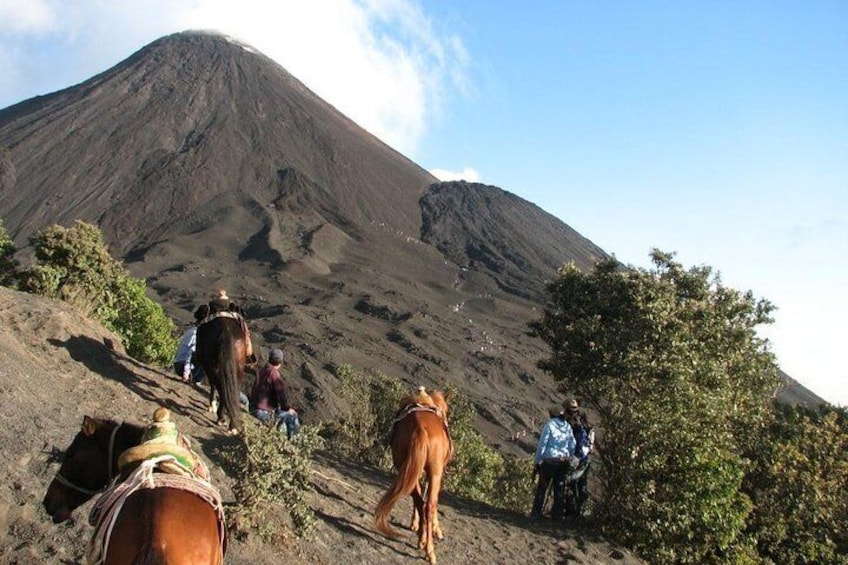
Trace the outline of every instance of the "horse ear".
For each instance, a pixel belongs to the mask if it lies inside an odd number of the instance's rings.
[[[97,428],[96,421],[92,418],[86,415],[84,418],[82,425],[82,431],[85,435],[90,436],[94,434]]]
[[[453,394],[453,389],[449,388],[447,388],[444,394],[444,398],[446,402],[449,401]]]

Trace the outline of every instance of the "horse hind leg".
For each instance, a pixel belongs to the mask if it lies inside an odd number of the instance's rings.
[[[226,419],[225,408],[224,403],[219,401],[216,406],[216,419],[217,417],[216,424],[222,425],[226,423]]]
[[[417,483],[411,495],[413,504],[412,507],[412,513],[409,528],[411,531],[418,532],[421,522],[421,517],[423,509],[423,503],[422,488],[420,483]]]
[[[438,522],[437,514],[438,510],[438,498],[441,487],[441,469],[438,472],[434,472],[428,483],[427,492],[427,498],[424,507],[423,517],[424,527],[422,528],[424,535],[424,544],[423,548],[426,553],[430,565],[436,565],[436,560],[434,539],[435,526]]]
[[[438,511],[436,511],[433,516],[433,534],[437,540],[444,540],[444,534],[442,529],[440,525]]]
[[[215,386],[214,382],[211,377],[209,380],[210,391],[209,394],[209,402],[208,411],[211,413],[218,413],[218,403],[215,398]]]

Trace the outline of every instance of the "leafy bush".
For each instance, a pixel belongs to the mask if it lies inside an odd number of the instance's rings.
[[[482,435],[476,430],[475,423],[477,414],[471,402],[459,392],[452,390],[450,406],[450,428],[455,450],[454,460],[449,465],[444,484],[447,491],[501,508],[526,513],[531,509],[534,487],[532,458],[505,457],[492,447],[488,445]]]
[[[531,509],[536,486],[536,480],[533,474],[533,457],[519,457],[507,455],[503,459],[503,465],[499,476],[494,485],[494,490],[489,496],[490,503],[494,506],[527,515]]]
[[[229,526],[240,538],[247,538],[253,531],[268,542],[285,542],[293,536],[306,538],[315,526],[316,518],[308,506],[307,495],[310,488],[310,459],[313,452],[324,445],[320,435],[320,426],[304,426],[292,439],[287,439],[285,433],[251,418],[245,421],[240,438],[233,446],[220,452],[224,459],[235,472],[233,491],[237,501],[228,516]]]
[[[5,286],[10,287],[14,286],[17,275],[18,263],[13,257],[16,251],[16,248],[5,227],[0,218],[0,286]]]
[[[497,480],[503,469],[503,458],[492,448],[486,444],[484,439],[475,429],[476,412],[469,400],[454,390],[450,399],[449,414],[449,427],[454,446],[454,457],[449,466],[444,483],[444,488],[456,494],[480,501],[489,503]]]
[[[562,383],[563,388],[583,397],[598,410],[604,432],[595,461],[603,492],[596,511],[604,530],[652,561],[682,563],[727,562],[729,557],[743,562],[750,557],[751,541],[743,534],[752,505],[741,484],[750,466],[746,457],[761,440],[770,409],[770,400],[778,384],[774,357],[756,333],[756,326],[771,322],[772,304],[722,286],[707,266],[684,270],[669,254],[653,251],[654,270],[624,268],[612,259],[598,264],[592,273],[583,273],[573,265],[563,267],[549,289],[552,301],[540,320],[531,323],[531,332],[551,346],[551,356],[538,364]]]
[[[161,366],[168,366],[176,353],[176,344],[174,337],[175,324],[165,313],[160,305],[146,297],[146,282],[124,274],[117,277],[114,285],[116,308],[114,318],[105,322],[124,339],[128,355],[143,361],[155,363]]]
[[[41,231],[33,241],[36,264],[19,272],[19,285],[22,290],[69,302],[86,315],[96,319],[117,333],[122,339],[129,355],[141,361],[166,366],[170,364],[176,350],[175,325],[159,305],[145,296],[146,284],[143,280],[131,277],[122,264],[110,256],[100,231],[96,226],[78,221],[70,228],[51,226]]]
[[[801,407],[777,406],[774,421],[756,456],[756,464],[747,481],[746,488],[754,500],[755,508],[750,527],[751,538],[756,541],[759,553],[775,563],[790,564],[815,563],[848,563],[848,508],[845,497],[848,492],[848,412],[845,408],[823,407],[814,410]]]
[[[340,381],[338,393],[344,403],[341,416],[338,420],[326,428],[327,432],[333,439],[333,445],[346,456],[385,469],[390,469],[392,465],[391,457],[388,447],[388,436],[401,400],[410,393],[400,380],[380,374],[367,374],[359,372],[349,365],[337,366],[335,373]]]

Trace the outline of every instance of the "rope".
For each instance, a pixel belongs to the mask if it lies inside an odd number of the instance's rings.
[[[64,477],[61,472],[57,472],[54,478],[55,481],[67,487],[87,495],[92,496],[98,493],[103,491],[103,488],[95,490],[85,488],[77,485],[73,483]]]

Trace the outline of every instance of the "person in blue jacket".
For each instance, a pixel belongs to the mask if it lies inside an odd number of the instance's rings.
[[[549,410],[551,417],[542,428],[534,459],[534,474],[538,476],[538,481],[531,513],[531,518],[536,519],[541,518],[548,486],[552,486],[554,500],[551,513],[551,517],[556,520],[562,519],[565,511],[565,482],[572,469],[576,446],[575,438],[570,424],[566,421],[564,408],[560,405],[556,405]]]
[[[198,385],[202,380],[204,376],[201,368],[196,362],[196,340],[197,326],[192,323],[185,331],[181,337],[173,362],[174,373],[184,382],[192,382]]]

